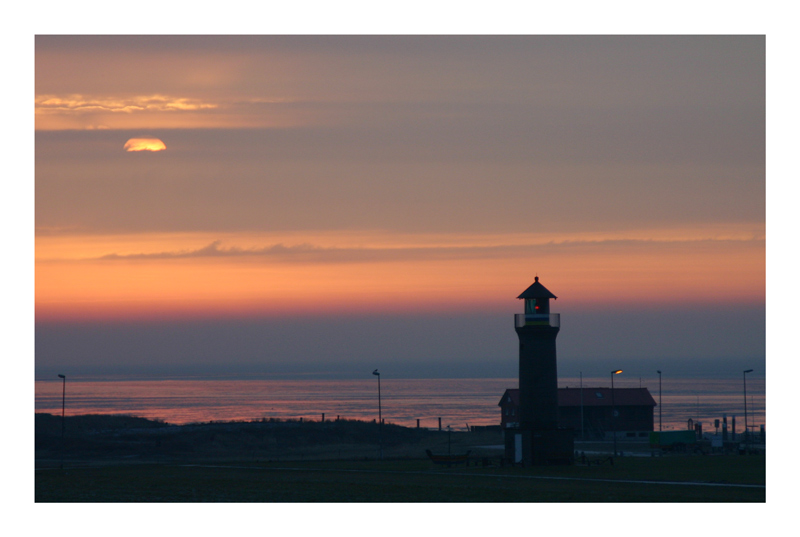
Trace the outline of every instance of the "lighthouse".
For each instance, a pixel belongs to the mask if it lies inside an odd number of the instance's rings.
[[[506,456],[525,465],[564,464],[571,461],[574,447],[573,430],[558,428],[558,389],[556,339],[560,329],[560,314],[550,312],[550,301],[558,298],[540,283],[538,276],[531,285],[516,298],[524,301],[523,313],[515,315],[515,328],[519,341],[519,420],[515,427],[506,429]]]

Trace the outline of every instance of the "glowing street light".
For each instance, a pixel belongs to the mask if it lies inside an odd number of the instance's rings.
[[[610,373],[611,377],[612,391],[611,389],[612,401],[612,417],[611,415],[612,426],[613,442],[614,456],[616,457],[617,453],[616,424],[616,413],[614,397],[614,376],[618,374],[622,373],[622,370],[615,370]]]

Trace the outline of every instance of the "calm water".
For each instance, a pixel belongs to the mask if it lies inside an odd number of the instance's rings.
[[[96,380],[67,379],[66,415],[95,413],[106,414],[124,414],[163,420],[175,424],[210,421],[245,420],[270,418],[319,420],[324,412],[326,419],[344,418],[370,420],[378,417],[378,391],[377,378],[349,380]],[[436,427],[441,416],[442,425],[460,429],[470,425],[497,425],[500,420],[499,401],[505,389],[517,387],[517,379],[381,379],[382,416],[388,422],[414,427],[418,418],[422,427]],[[664,429],[685,429],[688,418],[702,422],[705,431],[713,431],[714,418],[737,416],[737,431],[744,427],[744,399],[742,381],[733,379],[665,379],[662,383],[662,421]],[[60,414],[62,385],[60,379],[35,381],[35,411]],[[758,426],[765,423],[765,379],[747,379],[748,423]],[[583,388],[609,386],[609,379],[583,378]],[[657,404],[659,399],[658,378],[641,384],[648,388]],[[614,385],[618,388],[640,388],[639,380],[622,379]],[[579,387],[579,378],[561,378],[559,386]],[[658,429],[659,410],[657,406],[654,411],[655,425]]]

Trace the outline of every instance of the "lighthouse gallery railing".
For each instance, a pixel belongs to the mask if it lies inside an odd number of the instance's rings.
[[[560,314],[556,313],[550,314],[515,314],[515,327],[534,326],[541,326],[560,327]]]

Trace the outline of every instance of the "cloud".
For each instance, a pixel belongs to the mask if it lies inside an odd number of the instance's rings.
[[[54,114],[103,112],[124,113],[171,111],[193,111],[218,108],[218,104],[203,101],[196,99],[155,94],[153,95],[126,97],[98,96],[86,96],[78,94],[64,96],[50,95],[37,96],[35,100],[35,110],[37,114]]]
[[[225,105],[197,98],[158,94],[132,96],[72,94],[65,95],[53,94],[44,94],[36,97],[35,104],[36,130],[73,130],[154,128],[173,125],[190,126],[214,116]]]
[[[36,130],[71,130],[160,128],[239,128],[293,126],[308,123],[310,116],[309,103],[302,103],[290,98],[239,98],[233,97],[209,99],[160,94],[128,96],[73,94],[65,95],[46,94],[35,97]]]
[[[213,257],[263,256],[297,253],[317,252],[337,249],[323,248],[305,244],[288,247],[281,244],[277,244],[261,248],[245,249],[238,247],[220,248],[221,240],[216,240],[204,247],[198,249],[150,253],[122,254],[112,253],[98,258],[103,260],[126,259],[171,259]]]
[[[281,243],[259,248],[244,248],[233,246],[225,248],[220,247],[222,241],[217,240],[200,249],[148,253],[124,254],[111,253],[98,258],[104,260],[115,260],[120,259],[133,260],[138,259],[153,260],[193,258],[234,257],[259,256],[268,257],[283,257],[295,259],[301,256],[307,260],[322,261],[326,260],[335,261],[352,261],[358,258],[365,260],[375,259],[388,250],[377,248],[336,248],[315,246],[310,244],[302,244],[287,246]]]
[[[755,236],[748,238],[657,240],[650,239],[568,240],[523,244],[407,246],[391,247],[329,247],[304,243],[290,246],[280,243],[262,247],[246,248],[235,246],[221,247],[222,241],[216,240],[199,249],[128,254],[111,253],[94,259],[105,260],[160,260],[198,258],[264,257],[274,261],[328,263],[386,262],[424,260],[489,259],[526,257],[534,253],[546,255],[558,252],[567,253],[590,249],[595,250],[599,247],[610,252],[633,248],[657,248],[678,243],[686,245],[696,244],[707,245],[728,243],[763,242],[765,238]]]

